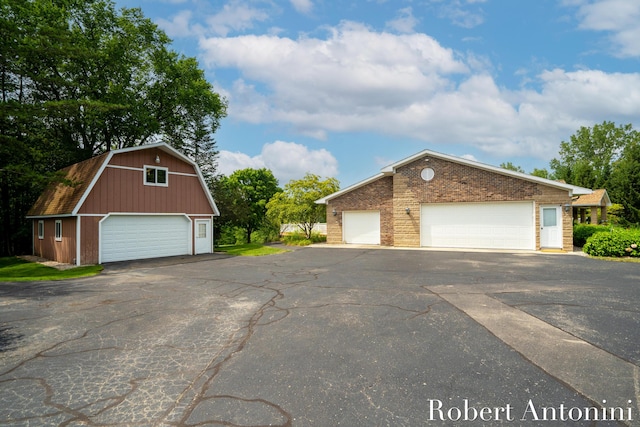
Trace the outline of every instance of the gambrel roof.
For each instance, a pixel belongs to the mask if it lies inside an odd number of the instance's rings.
[[[27,218],[61,216],[72,216],[77,214],[87,196],[114,155],[133,151],[157,148],[193,166],[197,174],[203,190],[206,194],[215,215],[219,215],[218,209],[208,189],[200,170],[195,162],[166,143],[157,143],[110,151],[70,166],[62,170],[63,174],[61,181],[52,183],[39,197],[27,214]]]

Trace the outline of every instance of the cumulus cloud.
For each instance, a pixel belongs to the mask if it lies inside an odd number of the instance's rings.
[[[640,57],[640,24],[640,2],[625,0],[597,0],[592,2],[576,1],[564,4],[578,7],[579,28],[586,30],[601,31],[609,33],[609,38],[613,46],[613,52],[616,56],[627,57]]]
[[[292,142],[276,141],[264,145],[260,154],[252,157],[240,152],[221,151],[218,160],[219,172],[228,176],[236,170],[247,168],[253,168],[257,169],[264,168],[270,169],[282,186],[292,179],[300,179],[307,173],[311,173],[325,177],[335,177],[338,173],[337,159],[326,149],[312,150],[303,145]]]
[[[425,34],[395,34],[376,32],[365,26],[351,22],[344,22],[338,26],[330,28],[326,39],[306,37],[294,39],[272,35],[251,35],[223,38],[215,37],[201,40],[205,63],[211,67],[227,67],[237,69],[241,76],[229,90],[230,117],[251,123],[278,123],[290,126],[299,133],[322,139],[332,132],[369,132],[404,137],[436,144],[465,144],[499,156],[531,156],[548,160],[557,150],[558,141],[568,138],[577,128],[608,120],[625,123],[634,122],[640,109],[640,73],[608,73],[597,70],[568,71],[563,69],[551,69],[534,76],[527,76],[527,85],[515,91],[496,84],[489,59],[456,53]]]

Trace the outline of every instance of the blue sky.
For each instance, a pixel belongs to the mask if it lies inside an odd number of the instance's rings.
[[[283,184],[308,172],[339,178],[343,187],[378,173],[381,167],[427,149],[496,165],[509,161],[529,171],[544,167],[557,155],[560,142],[569,138],[580,127],[608,121],[640,127],[640,4],[638,0],[167,0],[118,0],[118,6],[138,7],[173,39],[174,50],[197,59],[215,89],[229,101],[228,116],[215,136],[220,152],[219,171],[227,174],[244,167],[268,167]]]

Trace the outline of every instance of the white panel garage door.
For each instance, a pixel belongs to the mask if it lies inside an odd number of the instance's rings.
[[[478,203],[426,204],[421,206],[421,246],[436,247],[463,248],[518,249],[535,250],[535,237],[533,207],[533,202],[505,202],[501,203]]]
[[[343,236],[345,243],[358,244],[369,244],[380,245],[380,215],[379,211],[345,211],[343,214]]]
[[[114,215],[106,218],[101,224],[101,262],[108,262],[190,254],[190,221],[183,215],[166,216],[156,215],[145,216],[127,215]]]

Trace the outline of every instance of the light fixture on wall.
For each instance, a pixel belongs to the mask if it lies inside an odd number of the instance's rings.
[[[335,210],[334,208],[332,212],[333,216],[337,216],[337,212],[336,209]]]
[[[160,159],[159,155],[156,155],[155,159],[155,163],[158,164],[160,163]]]
[[[564,212],[567,213],[570,211],[571,205],[569,204],[565,204],[564,207]]]
[[[409,216],[410,212],[410,208],[408,207],[406,208],[405,209],[406,214],[408,214]]]

